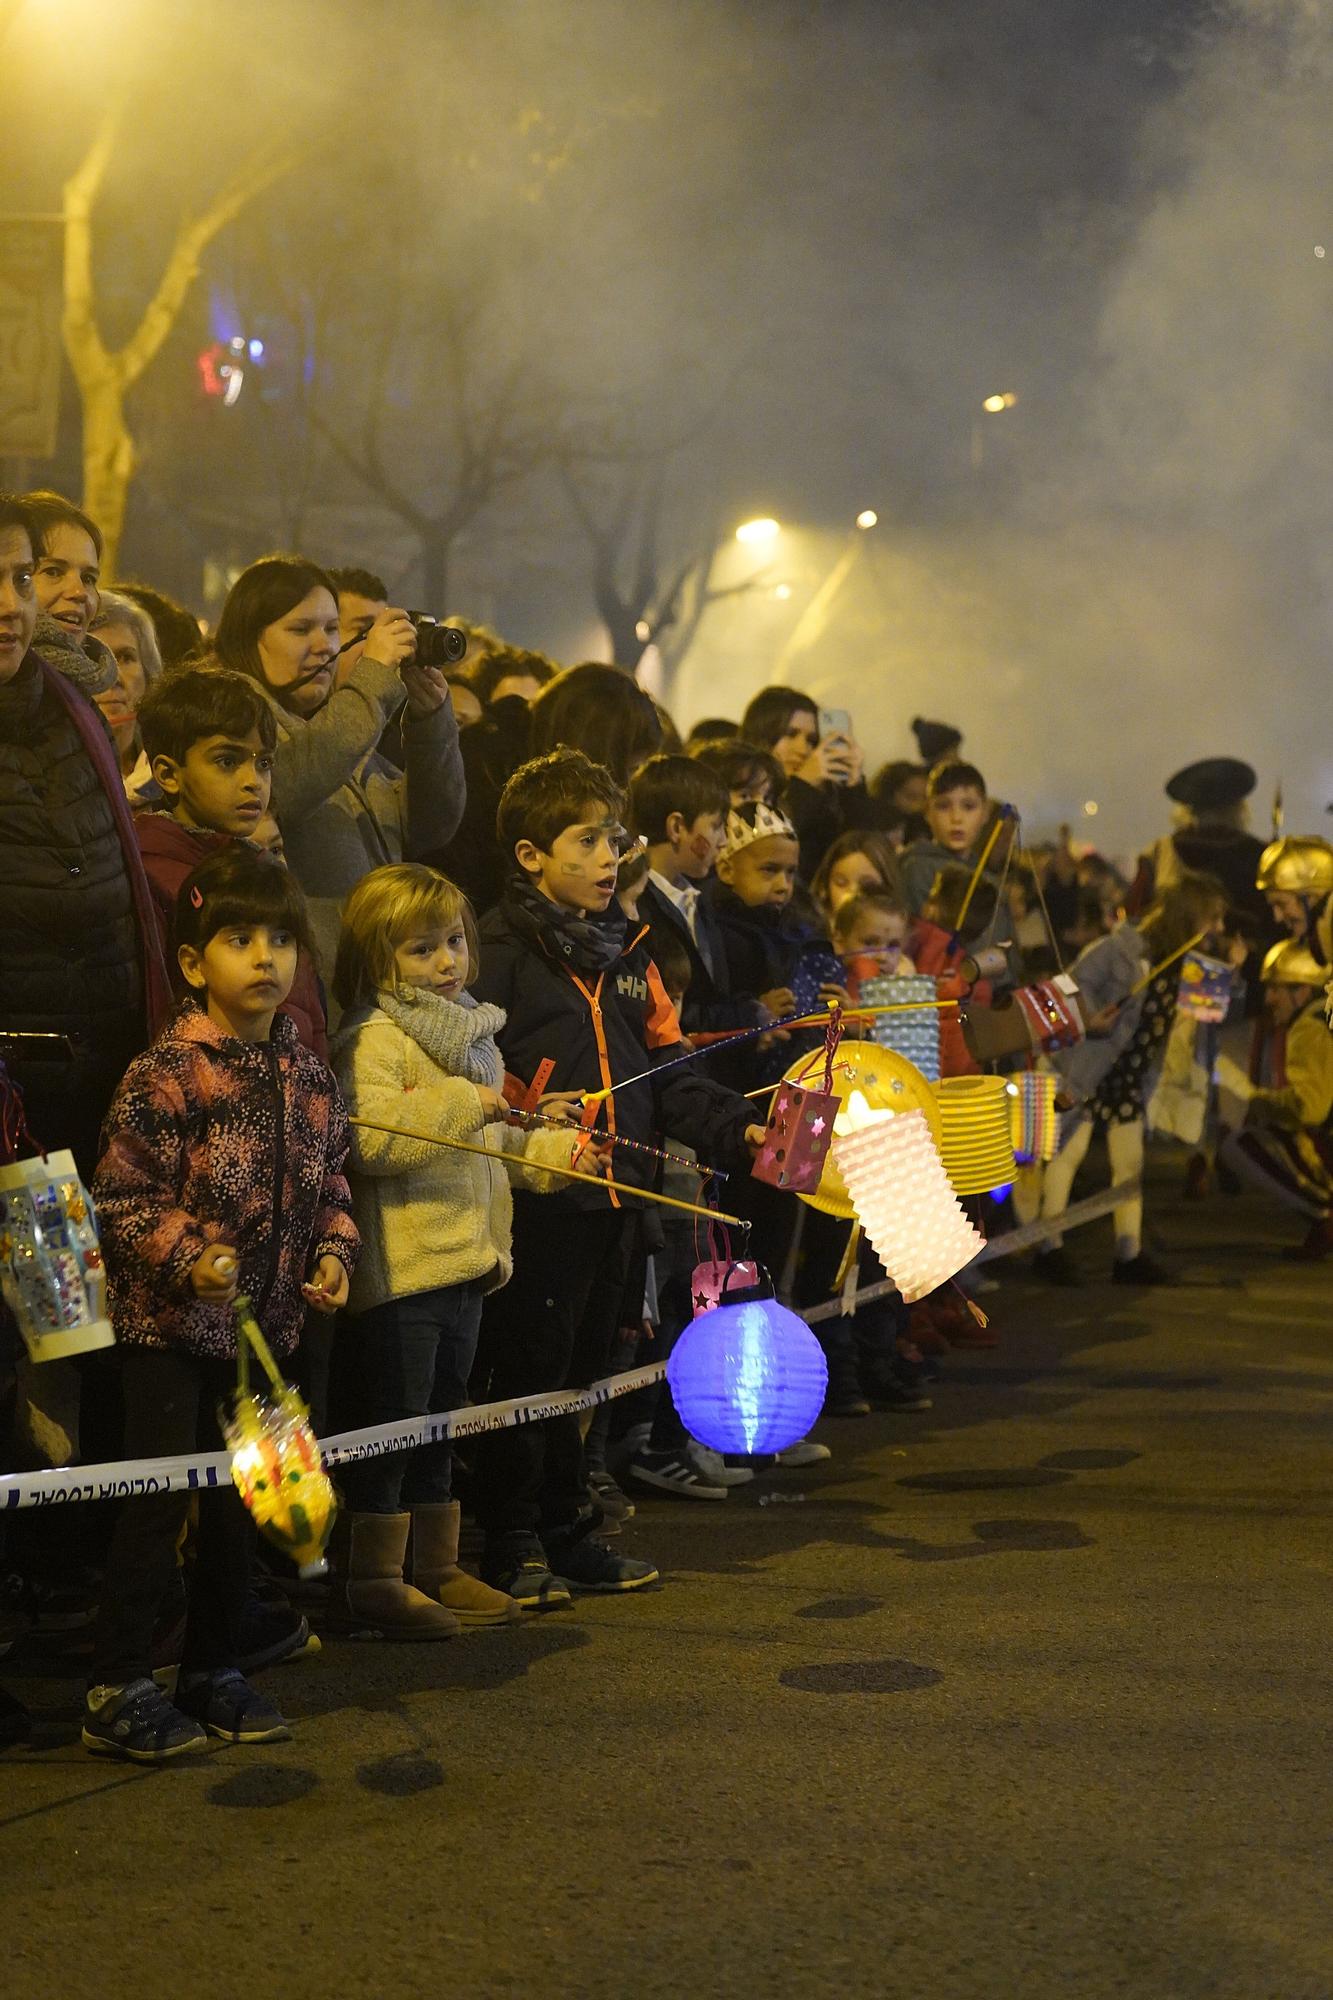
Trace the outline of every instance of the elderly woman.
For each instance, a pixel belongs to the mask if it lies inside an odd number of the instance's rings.
[[[335,671],[341,644],[337,587],[329,573],[305,558],[276,555],[254,562],[234,583],[223,608],[213,643],[221,663],[256,680],[276,714],[279,740],[274,766],[273,802],[290,866],[307,895],[318,950],[327,975],[336,955],[342,901],[364,874],[386,863],[418,859],[452,839],[464,811],[464,781],[458,727],[444,672],[416,662],[416,633],[405,611],[385,605],[373,619],[351,674],[335,685]],[[381,733],[400,707],[404,707],[402,770],[377,751]]]
[[[153,622],[136,602],[111,591],[101,593],[100,607],[93,620],[91,631],[112,654],[118,671],[115,683],[95,696],[113,737],[128,798],[133,806],[150,803],[159,795],[142,747],[138,724],[138,710],[146,689],[161,673],[161,660]]]

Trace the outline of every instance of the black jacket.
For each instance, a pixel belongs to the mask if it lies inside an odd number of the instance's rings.
[[[465,784],[465,804],[457,832],[447,846],[423,855],[425,862],[439,869],[465,891],[479,917],[499,902],[514,864],[512,855],[502,855],[496,836],[496,817],[499,799],[509,777],[529,756],[530,719],[527,703],[513,695],[490,704],[477,724],[461,732],[460,742]]]
[[[96,1163],[99,1127],[120,1076],[146,1039],[142,954],[132,892],[111,802],[68,712],[48,686],[36,656],[29,654],[12,680],[0,687],[0,1032],[22,1030],[68,1035],[78,1051],[73,1061],[34,1058],[20,1046],[8,1066],[24,1093],[28,1122],[37,1140],[50,1147],[70,1147],[87,1175]]]
[[[860,831],[875,826],[875,805],[863,783],[845,787],[830,783],[814,786],[799,778],[791,778],[782,792],[781,806],[793,824],[800,846],[800,869],[803,879],[809,882],[817,871],[827,851],[842,834],[853,830]]]
[[[649,949],[658,955],[658,939],[664,934],[678,941],[687,951],[690,964],[690,981],[681,1010],[681,1025],[686,1034],[730,1032],[756,1026],[761,1021],[757,995],[741,990],[733,991],[728,968],[726,947],[709,895],[701,895],[695,920],[710,949],[711,971],[679,909],[649,880],[639,901],[640,920],[649,927]]]
[[[507,1022],[497,1039],[508,1071],[528,1084],[546,1057],[556,1064],[545,1089],[596,1091],[679,1056],[679,1026],[642,937],[631,932],[626,951],[601,974],[578,973],[561,957],[552,932],[518,901],[508,895],[481,924],[481,972],[473,987],[476,997],[504,1008]],[[609,1102],[616,1132],[658,1146],[661,1133],[693,1147],[700,1161],[728,1170],[748,1169],[745,1127],[759,1121],[744,1099],[712,1082],[692,1063],[619,1091]],[[626,1147],[614,1149],[614,1178],[648,1188],[657,1180],[657,1162]],[[586,1186],[568,1182],[556,1197],[584,1208],[605,1206],[608,1198],[591,1180]],[[602,1107],[597,1126],[608,1126],[607,1106]]]

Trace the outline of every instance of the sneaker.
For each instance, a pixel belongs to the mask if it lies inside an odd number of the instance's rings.
[[[659,1571],[649,1562],[616,1554],[588,1530],[591,1524],[578,1523],[575,1527],[548,1531],[544,1539],[548,1560],[557,1579],[579,1592],[624,1593],[643,1588],[659,1580]]]
[[[81,1733],[82,1744],[93,1754],[116,1756],[140,1763],[159,1764],[178,1756],[203,1753],[211,1749],[208,1736],[197,1720],[180,1711],[147,1675],[122,1686],[101,1686],[88,1690]]]
[[[589,1469],[588,1480],[591,1494],[605,1516],[620,1521],[634,1516],[636,1510],[633,1501],[623,1491],[615,1479],[605,1467]]]
[[[251,1674],[290,1658],[299,1658],[311,1649],[312,1636],[307,1618],[284,1600],[280,1602],[266,1602],[252,1594],[245,1607],[237,1642],[237,1663],[241,1674]]]
[[[653,1428],[652,1423],[640,1421],[630,1425],[621,1436],[619,1443],[632,1455],[636,1453],[648,1445]]]
[[[690,1454],[673,1450],[653,1451],[644,1448],[630,1462],[627,1475],[639,1484],[694,1500],[723,1501],[728,1496],[726,1487],[711,1480]]]
[[[1113,1265],[1112,1283],[1137,1287],[1159,1287],[1172,1285],[1175,1281],[1172,1273],[1146,1252],[1141,1252],[1133,1259],[1117,1259]]]
[[[852,1418],[868,1416],[871,1411],[871,1402],[857,1389],[843,1389],[826,1397],[822,1414],[827,1417],[840,1418]]]
[[[933,1408],[932,1399],[913,1383],[887,1378],[873,1388],[872,1393],[876,1407],[897,1412],[914,1412],[927,1411]]]
[[[709,1484],[730,1488],[750,1482],[755,1476],[754,1467],[747,1465],[729,1466],[722,1454],[692,1438],[686,1447],[686,1455],[702,1474]]]
[[[776,1466],[787,1469],[801,1468],[832,1459],[830,1447],[809,1438],[797,1441],[776,1454]]]
[[[1034,1252],[1031,1264],[1032,1273],[1053,1285],[1064,1288],[1074,1288],[1082,1283],[1076,1264],[1062,1245]]]
[[[533,1533],[514,1531],[487,1539],[480,1563],[481,1577],[488,1585],[511,1596],[524,1611],[545,1612],[569,1606],[571,1593],[552,1573],[540,1541]]]
[[[238,1669],[226,1668],[200,1674],[182,1675],[178,1684],[177,1705],[182,1714],[203,1724],[210,1734],[230,1743],[263,1743],[289,1740],[291,1731],[284,1718],[265,1696],[252,1688]]]

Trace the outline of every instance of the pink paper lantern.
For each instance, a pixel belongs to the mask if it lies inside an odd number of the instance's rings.
[[[794,1193],[809,1193],[818,1188],[823,1175],[839,1107],[839,1097],[784,1081],[775,1091],[763,1145],[753,1165],[753,1178]]]
[[[834,1140],[833,1153],[867,1237],[893,1283],[908,1303],[923,1298],[951,1279],[978,1254],[985,1240],[967,1219],[956,1198],[924,1116],[917,1110],[871,1122]]]

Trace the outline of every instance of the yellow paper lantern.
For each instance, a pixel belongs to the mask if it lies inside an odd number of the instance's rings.
[[[963,1214],[924,1116],[912,1110],[899,1116],[878,1117],[835,1139],[833,1150],[865,1234],[893,1283],[908,1303],[929,1295],[970,1263],[985,1241]]]
[[[974,1195],[1012,1184],[1016,1172],[1011,1105],[1005,1077],[971,1076],[944,1079],[934,1090],[939,1114],[940,1151],[946,1172],[957,1195]]]
[[[899,1114],[913,1110],[921,1112],[933,1136],[939,1137],[939,1110],[930,1085],[913,1064],[897,1054],[869,1042],[845,1040],[839,1044],[833,1066],[832,1089],[842,1107],[834,1130],[842,1131],[848,1101],[856,1092],[869,1110]],[[799,1197],[820,1212],[848,1222],[856,1219],[855,1207],[834,1157],[831,1152],[818,1188]],[[801,1057],[787,1072],[786,1082],[822,1088],[824,1051]]]

